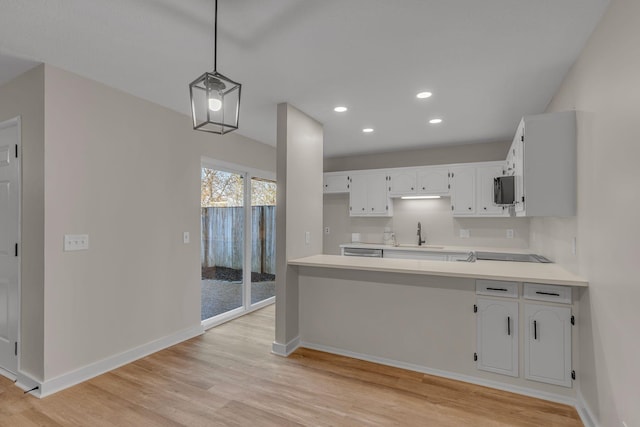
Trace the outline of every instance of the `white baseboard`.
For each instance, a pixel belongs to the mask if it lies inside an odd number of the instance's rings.
[[[585,427],[600,427],[596,420],[597,419],[589,406],[586,402],[579,388],[577,394],[577,400],[576,409]]]
[[[5,377],[15,382],[17,380],[17,376],[11,372],[0,367],[0,375]]]
[[[49,380],[44,381],[40,386],[39,390],[33,392],[33,395],[42,398],[112,370],[146,356],[194,337],[202,334],[204,331],[201,325],[195,326],[137,347],[90,364],[78,369]]]
[[[298,336],[285,344],[282,344],[274,341],[272,344],[272,353],[280,356],[287,357],[297,349],[300,345],[300,337]]]
[[[353,352],[332,347],[303,341],[298,344],[302,347],[325,352],[353,358],[380,364],[413,371],[469,383],[492,388],[524,395],[545,400],[577,407],[577,402],[575,398],[558,394],[541,391],[525,387],[513,385],[457,373],[427,367],[423,366],[375,356]]]

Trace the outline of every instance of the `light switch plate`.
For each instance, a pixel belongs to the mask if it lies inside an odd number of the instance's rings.
[[[64,236],[64,251],[74,251],[89,250],[89,236],[86,234],[72,235],[68,234]]]
[[[507,229],[506,232],[506,237],[509,239],[513,239],[514,237],[514,230],[512,229]]]
[[[460,228],[459,233],[460,238],[469,238],[470,236],[470,234],[469,229],[461,229]]]
[[[305,244],[310,244],[310,240],[311,234],[309,231],[306,231],[305,234]]]
[[[190,233],[188,232],[184,232],[183,235],[183,243],[186,244],[190,243]]]

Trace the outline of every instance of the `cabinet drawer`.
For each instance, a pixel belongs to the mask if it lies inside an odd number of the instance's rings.
[[[516,282],[501,281],[489,280],[476,280],[476,294],[483,295],[497,296],[511,298],[518,298],[518,283]]]
[[[567,304],[571,304],[572,300],[571,287],[553,285],[529,283],[524,283],[524,299],[536,300]]]

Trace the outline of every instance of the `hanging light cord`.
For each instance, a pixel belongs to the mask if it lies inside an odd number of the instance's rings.
[[[214,71],[217,71],[217,43],[218,39],[217,22],[217,20],[218,0],[214,0]]]

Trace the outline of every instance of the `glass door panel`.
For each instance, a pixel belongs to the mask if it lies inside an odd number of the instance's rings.
[[[276,236],[275,232],[276,220],[276,182],[253,177],[251,181],[251,237],[251,305],[267,300],[275,296]]]
[[[245,175],[202,167],[201,173],[201,273],[201,320],[209,319],[238,309],[243,310],[244,292],[243,280],[244,262],[244,240],[245,218],[244,199]]]

